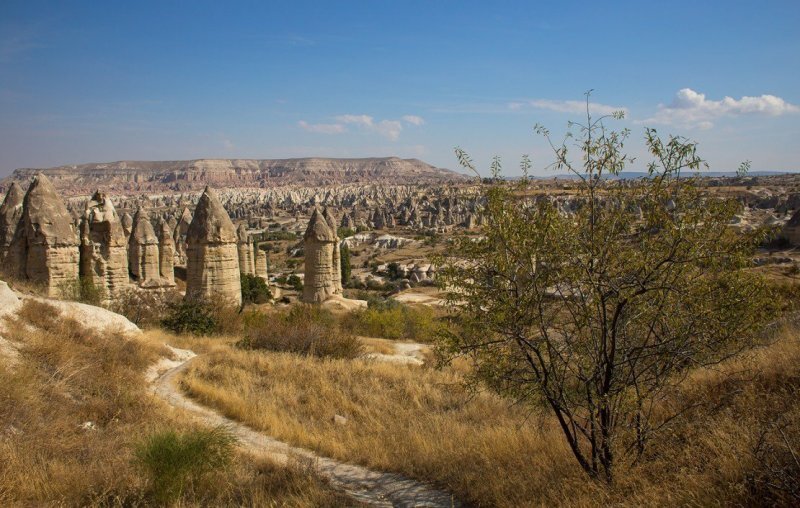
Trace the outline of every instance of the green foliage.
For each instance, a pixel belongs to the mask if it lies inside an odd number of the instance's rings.
[[[345,244],[342,244],[340,250],[340,257],[341,265],[340,263],[341,273],[341,280],[345,283],[351,279],[352,268],[351,267],[351,256],[349,247]]]
[[[62,299],[80,302],[92,305],[99,306],[106,299],[106,291],[102,286],[96,285],[88,278],[79,278],[74,280],[62,281],[58,286],[58,292]]]
[[[135,446],[135,460],[148,476],[154,497],[159,504],[167,504],[177,501],[188,487],[200,481],[208,474],[226,469],[231,462],[234,452],[235,438],[223,428],[219,427],[211,430],[199,429],[181,433],[171,430],[165,430],[152,434]]]
[[[362,345],[355,336],[341,329],[334,315],[318,306],[310,305],[297,305],[288,312],[275,314],[252,313],[245,316],[245,337],[237,344],[244,349],[264,349],[274,351],[289,352],[309,356],[337,358],[355,358],[363,353]]]
[[[287,231],[269,231],[265,236],[264,241],[293,241],[297,240],[297,236],[295,233]]]
[[[337,233],[338,237],[342,239],[350,237],[355,235],[356,231],[351,228],[343,227],[339,227],[337,231]]]
[[[132,322],[141,328],[159,326],[164,316],[168,313],[170,306],[175,304],[182,299],[181,293],[174,290],[162,292],[140,289],[136,287],[130,287],[116,293],[109,307],[112,311],[123,315]]]
[[[263,304],[268,302],[273,298],[270,290],[263,278],[251,274],[241,273],[241,283],[242,299],[243,303]]]
[[[566,213],[547,200],[531,201],[517,195],[512,186],[494,185],[486,190],[486,222],[483,239],[457,238],[451,256],[440,260],[439,285],[447,291],[457,329],[442,333],[438,351],[444,361],[466,354],[475,366],[473,382],[482,382],[503,395],[549,410],[556,416],[575,458],[590,476],[612,481],[615,462],[623,459],[638,460],[650,439],[685,408],[660,406],[692,367],[715,364],[757,342],[762,325],[774,315],[772,294],[762,277],[747,269],[762,232],[739,233],[728,226],[739,205],[734,201],[705,196],[683,172],[695,172],[706,166],[694,144],[678,136],[662,140],[652,128],[644,132],[651,159],[648,178],[624,183],[606,177],[619,174],[632,159],[623,150],[629,131],[610,131],[587,111],[585,123],[570,123],[573,129],[558,144],[541,125],[535,128],[553,147],[555,160],[549,167],[576,176],[573,197],[578,210]]]
[[[164,328],[178,334],[188,333],[194,335],[209,335],[217,333],[221,330],[222,326],[213,306],[209,303],[201,300],[193,299],[186,299],[170,303],[167,309],[167,315],[162,319],[161,324]]]
[[[303,281],[299,276],[295,274],[290,274],[286,280],[287,284],[297,291],[302,291],[304,287]]]
[[[390,262],[387,266],[388,277],[392,280],[397,280],[403,278],[400,270],[400,265],[396,262]]]
[[[432,339],[437,329],[437,325],[434,312],[430,308],[422,306],[409,306],[392,299],[368,296],[369,305],[367,309],[354,311],[342,317],[342,326],[357,335],[395,339],[405,339],[419,341],[428,341]]]

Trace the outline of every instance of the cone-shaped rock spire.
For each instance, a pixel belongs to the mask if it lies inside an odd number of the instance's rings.
[[[147,281],[160,278],[159,261],[159,242],[149,218],[148,212],[144,208],[139,208],[133,218],[133,225],[129,241],[129,252],[130,272],[141,285]]]
[[[22,216],[23,207],[24,193],[19,185],[14,181],[10,187],[0,208],[0,263],[3,263],[9,248],[13,240],[16,230]]]
[[[255,265],[253,257],[253,252],[250,247],[249,237],[245,223],[240,223],[237,229],[237,235],[238,241],[237,245],[240,269],[242,273],[251,274],[251,275],[255,274]]]
[[[336,237],[324,215],[316,207],[313,212],[304,236],[305,266],[305,276],[302,300],[307,303],[321,303],[337,292],[333,276],[334,245],[336,244]]]
[[[324,216],[335,238],[335,242],[333,251],[332,270],[332,275],[334,287],[337,294],[341,294],[343,290],[341,275],[341,262],[340,243],[338,235],[338,226],[337,221],[331,210],[326,207],[324,211]]]
[[[80,274],[81,278],[90,281],[94,286],[103,288],[107,296],[111,297],[129,284],[128,247],[125,234],[120,219],[110,198],[98,190],[87,203],[81,225]]]
[[[206,187],[198,202],[192,221],[187,230],[187,285],[186,292],[187,298],[201,298],[218,297],[237,305],[241,305],[241,284],[238,258],[236,229],[214,191],[210,187]]]
[[[65,283],[69,284],[77,281],[78,276],[79,256],[78,239],[73,227],[72,218],[62,200],[58,197],[52,184],[46,176],[38,174],[33,180],[24,198],[22,215],[8,254],[12,259],[11,268],[17,275],[38,283],[42,283],[50,296],[59,296],[60,286]]]

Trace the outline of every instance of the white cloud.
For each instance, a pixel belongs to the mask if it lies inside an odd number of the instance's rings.
[[[336,134],[348,132],[347,125],[353,125],[366,132],[374,132],[392,141],[398,140],[400,135],[404,128],[401,120],[389,120],[389,119],[377,121],[371,116],[362,114],[361,115],[348,114],[335,117],[336,123],[326,124],[322,123],[318,124],[310,124],[305,121],[298,122],[299,126],[307,131],[311,132],[329,134]],[[401,119],[409,125],[418,126],[424,124],[424,119],[418,116],[412,115],[406,115]]]
[[[683,88],[677,92],[671,104],[667,105],[659,104],[658,109],[654,116],[638,123],[651,123],[682,126],[682,127],[706,129],[713,127],[713,121],[722,117],[731,117],[749,115],[772,116],[780,116],[786,114],[800,113],[800,107],[787,102],[783,99],[774,95],[744,96],[737,100],[728,96],[716,101],[707,99],[705,94],[699,93],[689,88]]]
[[[524,107],[530,107],[536,109],[542,109],[565,113],[585,115],[587,106],[585,101],[565,100],[567,101],[540,99],[521,102],[512,102],[507,105],[511,110],[518,110]],[[627,112],[627,108],[623,107],[607,105],[599,103],[589,102],[589,111],[594,115],[608,115],[618,111],[622,111]]]
[[[405,115],[402,117],[402,121],[403,120],[409,124],[417,126],[422,126],[425,122],[425,121],[422,117],[414,115]]]
[[[310,124],[302,120],[297,123],[300,127],[309,132],[327,134],[338,134],[346,132],[347,130],[345,126],[341,124],[325,124],[321,123],[317,124]]]

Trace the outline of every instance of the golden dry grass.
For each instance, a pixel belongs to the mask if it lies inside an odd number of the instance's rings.
[[[19,361],[12,366],[0,358],[0,506],[136,506],[153,504],[147,479],[133,461],[133,446],[146,435],[164,429],[189,430],[191,424],[150,394],[142,372],[165,351],[156,340],[132,339],[115,333],[99,334],[89,331],[75,321],[60,317],[56,308],[28,300],[15,319],[8,321],[4,335],[20,352]],[[305,466],[278,467],[269,461],[238,454],[230,469],[217,472],[185,493],[178,503],[184,506],[209,505],[262,506],[338,506],[345,501]]]
[[[181,383],[191,396],[269,434],[338,459],[435,481],[466,501],[485,506],[595,506],[609,503],[633,506],[791,504],[790,499],[758,482],[769,469],[758,456],[757,443],[763,433],[778,450],[782,444],[770,430],[781,417],[789,420],[785,429],[795,447],[800,445],[800,344],[797,330],[789,329],[771,346],[736,359],[714,370],[695,371],[679,396],[687,400],[707,403],[674,422],[637,465],[619,467],[613,488],[591,482],[579,470],[553,421],[546,415],[531,415],[486,392],[471,397],[461,386],[457,369],[437,370],[359,360],[322,360],[278,353],[239,351],[221,342],[193,362]],[[333,423],[334,413],[349,418],[346,426]]]

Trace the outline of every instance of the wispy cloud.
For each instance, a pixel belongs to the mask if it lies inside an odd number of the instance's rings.
[[[412,125],[419,126],[424,125],[425,121],[422,117],[415,115],[403,115],[402,120]]]
[[[744,96],[738,99],[727,96],[720,100],[708,100],[705,94],[697,92],[689,88],[683,88],[677,92],[672,102],[668,105],[660,104],[654,116],[637,123],[647,123],[673,125],[690,128],[708,129],[714,126],[713,121],[723,117],[732,117],[748,115],[775,116],[800,113],[800,107],[790,103],[779,97],[767,94],[759,96]]]
[[[585,114],[587,105],[585,101],[537,99],[533,100],[512,102],[508,104],[509,109],[514,110],[519,110],[526,108],[540,109],[572,114]],[[618,111],[627,112],[627,108],[620,106],[614,106],[593,102],[589,102],[589,111],[596,115],[608,115]]]
[[[341,124],[323,124],[325,123],[310,124],[307,122],[302,120],[297,123],[300,127],[309,132],[315,133],[330,134],[338,134],[346,132],[347,130],[345,126]]]
[[[334,117],[336,123],[323,123],[311,124],[303,120],[299,121],[298,125],[305,130],[309,132],[328,134],[337,134],[348,132],[348,126],[352,126],[363,132],[367,132],[376,133],[392,141],[398,140],[404,127],[403,122],[409,125],[418,126],[424,124],[424,118],[414,115],[406,115],[400,120],[387,119],[381,120],[376,120],[373,116],[362,114],[346,114]]]

